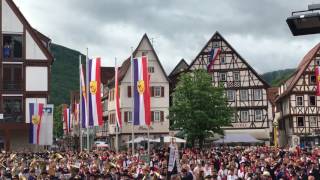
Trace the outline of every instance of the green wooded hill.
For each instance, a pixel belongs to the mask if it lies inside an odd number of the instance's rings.
[[[283,69],[285,70],[281,70],[273,71],[262,74],[262,78],[266,81],[272,86],[279,86],[281,82],[289,78],[290,74],[291,76],[292,74],[295,70],[296,69]]]
[[[70,104],[70,92],[79,89],[79,58],[80,52],[76,51],[60,45],[52,44],[51,47],[51,51],[55,59],[55,60],[52,66],[51,72],[50,96],[49,101],[57,106],[64,103]],[[84,61],[84,56],[82,58]]]

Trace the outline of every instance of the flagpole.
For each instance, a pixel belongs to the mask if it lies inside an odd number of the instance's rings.
[[[82,69],[81,58],[81,53],[79,56],[79,119],[78,117],[79,123],[79,134],[80,142],[79,140],[80,144],[80,151],[81,153],[83,149],[82,136],[82,93],[81,74]]]
[[[132,106],[131,118],[132,124],[132,141],[131,139],[132,143],[132,154],[133,156],[135,152],[134,147],[134,117],[133,119],[134,115],[134,111],[133,113],[134,109],[134,85],[133,81],[134,77],[133,79],[134,74],[133,69],[134,71],[133,64],[133,47],[131,47],[131,55],[130,59],[131,63],[131,90]]]
[[[88,52],[88,48],[86,48],[86,99],[89,105],[89,63]],[[88,152],[90,148],[90,144],[89,140],[90,142],[89,129],[89,111],[87,107],[86,109],[86,115],[87,119],[86,123],[87,137],[87,150]]]
[[[118,136],[118,132],[119,128],[118,123],[119,119],[116,119],[116,126],[115,128],[116,132],[115,130],[116,135],[115,146],[116,153],[118,153],[119,147],[118,141],[119,143]],[[115,99],[115,104],[116,114],[117,112],[117,99]],[[117,60],[115,56],[115,67],[117,68]],[[116,81],[117,81],[119,80],[115,78],[114,80],[115,82],[115,87],[116,89],[117,88],[116,85]],[[117,73],[117,69],[114,71]],[[115,91],[115,92],[117,91],[115,88]],[[118,98],[117,96],[114,98]],[[118,117],[117,114],[116,117]]]

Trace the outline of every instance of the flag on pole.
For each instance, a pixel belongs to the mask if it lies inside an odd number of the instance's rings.
[[[117,123],[119,128],[122,128],[122,124],[121,113],[120,109],[119,96],[118,78],[118,67],[116,63],[115,70],[115,99],[116,113],[116,117]]]
[[[209,53],[209,63],[207,67],[208,72],[209,71],[213,65],[219,54],[220,54],[221,50],[220,48],[212,48],[210,52]]]
[[[320,96],[320,66],[316,66],[315,70],[316,82],[316,95],[319,96]]]
[[[64,108],[63,113],[64,129],[65,134],[67,134],[71,132],[71,126],[72,128],[71,123],[71,119],[70,115],[71,117],[70,109],[68,108]]]
[[[29,143],[33,144],[44,145],[52,145],[53,133],[53,105],[51,104],[45,105],[41,103],[29,103],[29,114],[31,121],[29,131]]]
[[[100,126],[103,124],[102,117],[102,113],[101,94],[101,87],[100,89],[101,83],[100,77],[101,65],[101,61],[100,57],[95,59],[89,60],[89,86],[90,90],[89,95],[89,107],[88,105],[89,111],[89,126]]]
[[[87,118],[86,114],[88,106],[87,108],[86,91],[86,89],[84,75],[83,69],[81,63],[80,65],[80,71],[81,87],[80,91],[81,95],[81,104],[80,108],[81,114],[81,124],[82,128],[86,128],[87,122]]]
[[[134,99],[134,108],[133,117],[134,125],[145,125],[150,126],[151,119],[150,108],[150,94],[149,81],[148,64],[147,66],[148,60],[146,56],[143,56],[138,58],[133,59],[133,75],[134,91],[133,95]]]

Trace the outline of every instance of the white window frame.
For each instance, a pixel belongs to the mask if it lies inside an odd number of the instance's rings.
[[[127,119],[128,117],[127,121],[128,123],[132,123],[132,111],[127,111]]]
[[[154,97],[161,97],[161,86],[154,86],[153,89],[154,93],[153,91]]]
[[[150,73],[154,73],[154,69],[155,71],[154,66],[149,66],[148,69],[149,74]]]
[[[254,89],[253,92],[254,96],[254,100],[262,100],[262,89]]]
[[[319,66],[320,64],[320,59],[316,59],[316,63],[315,61],[316,64],[314,64]]]
[[[241,89],[239,92],[240,96],[240,100],[243,101],[248,101],[249,100],[249,96],[248,91],[247,89]],[[242,92],[247,92],[244,94],[245,93]],[[245,95],[245,97],[243,96]]]
[[[219,74],[219,77],[220,81],[227,81],[227,73],[223,72]],[[224,77],[224,78],[223,79],[223,77]]]
[[[316,84],[317,80],[316,81],[316,76],[315,75],[310,75],[309,78],[310,85],[311,84],[313,85]],[[312,77],[314,77],[314,81],[312,81]]]
[[[296,120],[297,120],[296,123],[297,123],[297,127],[305,127],[305,118],[302,116],[298,116]],[[299,123],[299,118],[301,117],[303,121],[303,126],[300,126]]]
[[[233,75],[234,81],[236,82],[240,81],[240,72],[234,72]],[[236,79],[236,77],[237,77],[237,78]]]
[[[304,104],[304,97],[302,96],[296,96],[296,106],[303,106]],[[301,98],[301,104],[299,104],[299,100],[297,99]]]
[[[309,106],[316,106],[317,104],[317,97],[313,95],[309,95]],[[315,98],[315,103],[316,104],[312,105],[311,104],[310,98],[313,97]]]
[[[220,62],[222,65],[226,64],[226,57],[224,56],[220,56]]]
[[[249,111],[240,111],[240,122],[249,122]],[[246,117],[245,119],[243,118]]]
[[[161,112],[159,111],[153,111],[153,121],[156,122],[160,122],[161,120]],[[158,115],[158,120],[157,118]]]
[[[262,121],[263,111],[261,109],[257,109],[256,111],[255,109],[255,121]]]
[[[227,90],[226,94],[227,92],[227,101],[235,101],[235,90]]]
[[[312,127],[318,127],[317,124],[317,116],[309,116],[309,126]]]

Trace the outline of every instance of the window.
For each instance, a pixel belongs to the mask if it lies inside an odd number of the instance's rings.
[[[240,90],[240,100],[244,101],[248,100],[248,90]]]
[[[262,90],[260,89],[255,89],[253,90],[254,94],[254,100],[262,100]]]
[[[9,91],[22,90],[22,81],[23,79],[22,66],[18,65],[3,65],[3,89]]]
[[[8,122],[23,122],[22,117],[22,98],[20,97],[4,97],[3,100],[4,116],[4,120]]]
[[[249,120],[249,115],[248,111],[240,111],[240,122],[248,122]]]
[[[258,121],[262,121],[262,110],[255,110],[255,120]]]
[[[225,64],[226,62],[225,61],[225,57],[223,56],[221,56],[221,61],[220,59],[221,64]]]
[[[220,81],[227,81],[227,77],[226,73],[220,73]]]
[[[303,106],[303,96],[297,96],[296,99],[297,103],[296,101],[297,105],[298,106]]]
[[[304,125],[304,117],[300,116],[301,117],[297,117],[297,126],[299,127],[303,127]]]
[[[109,97],[109,101],[113,101],[114,99],[114,94],[115,96],[114,89],[112,89],[111,91],[110,89]]]
[[[310,84],[316,84],[316,76],[315,75],[311,75],[310,78]]]
[[[153,114],[153,121],[160,121],[160,111],[154,111]]]
[[[132,112],[130,111],[125,111],[124,114],[124,121],[128,123],[132,123]]]
[[[23,52],[22,43],[22,35],[3,35],[3,58],[6,59],[21,59],[22,57],[22,50]]]
[[[129,98],[133,96],[131,94],[132,92],[131,86],[127,86],[127,95]]]
[[[312,106],[316,106],[316,96],[310,95],[309,98],[309,105]]]
[[[227,100],[230,101],[234,101],[235,99],[235,91],[233,90],[227,90]]]
[[[109,116],[109,123],[111,124],[115,124],[116,122],[116,118],[114,113],[110,113]]]
[[[231,117],[231,122],[234,123],[237,121],[237,113],[234,113]]]
[[[309,119],[310,127],[317,127],[317,117],[315,116],[310,116]]]
[[[151,97],[164,97],[164,87],[160,86],[152,86],[151,89]]]
[[[213,47],[217,48],[218,46],[219,48],[219,42],[218,41],[214,41],[213,43]]]
[[[142,56],[147,56],[148,52],[147,51],[143,51],[142,54]]]
[[[316,61],[316,65],[318,65],[319,67],[320,63],[320,59],[317,59]]]
[[[240,81],[240,73],[238,72],[234,72],[233,75],[234,81]]]
[[[149,66],[148,69],[149,74],[150,73],[154,73],[154,67],[153,66]]]

